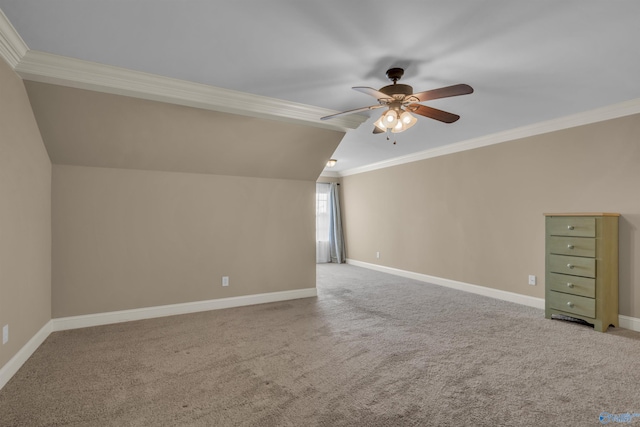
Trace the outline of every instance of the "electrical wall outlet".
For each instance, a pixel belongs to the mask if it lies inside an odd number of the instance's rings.
[[[8,342],[9,338],[9,325],[7,324],[8,325],[4,325],[2,329],[2,344],[6,344]]]
[[[222,279],[222,286],[224,287],[229,286],[229,276],[223,276]]]
[[[528,278],[528,284],[531,285],[536,285],[536,276],[534,275],[529,275]]]
[[[378,250],[376,253],[376,258],[379,259],[380,257],[380,253]]]

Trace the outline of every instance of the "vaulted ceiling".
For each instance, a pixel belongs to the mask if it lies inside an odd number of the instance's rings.
[[[318,129],[315,136],[297,146],[280,146],[278,150],[312,150],[325,136],[329,140],[347,131],[333,155],[338,161],[335,171],[346,172],[368,165],[633,100],[640,98],[640,59],[636,44],[640,37],[640,2],[633,0],[604,1],[598,0],[549,0],[518,2],[500,0],[426,1],[335,1],[240,0],[225,2],[198,1],[117,0],[0,0],[0,7],[30,50],[15,69],[27,80],[38,82],[26,85],[38,111],[51,108],[51,117],[64,123],[52,102],[39,95],[46,92],[61,97],[85,97],[88,106],[104,106],[110,102],[106,95],[77,94],[78,87],[165,102],[172,100],[129,90],[112,72],[110,85],[93,82],[74,83],[72,76],[53,77],[59,68],[52,64],[42,73],[46,54],[96,63],[152,75],[197,84],[188,89],[196,93],[196,87],[222,89],[242,94],[243,103],[230,102],[228,112],[223,101],[207,113],[195,112],[203,106],[180,101],[187,124],[189,112],[207,116],[198,130],[202,135],[219,132],[233,150],[254,150],[242,144],[243,136],[224,129],[225,114],[238,113],[254,98],[262,110],[248,112],[247,126],[262,127],[256,120],[266,120],[263,134],[279,140],[278,123]],[[384,72],[395,65],[407,69],[402,81],[420,91],[464,82],[474,87],[474,94],[428,102],[430,106],[462,115],[459,121],[449,125],[421,117],[415,127],[390,139],[370,133],[380,109],[331,124],[320,123],[320,115],[375,104],[375,99],[350,89],[353,85],[377,88],[388,84]],[[178,169],[180,162],[207,169],[202,159],[176,156],[177,147],[158,147],[144,141],[130,149],[133,157],[146,158],[153,169],[156,161]],[[75,151],[89,148],[66,141],[56,155],[73,157]],[[195,138],[186,146],[204,156],[216,157],[210,147],[198,152],[203,140]],[[48,130],[64,141],[63,127],[47,120]],[[275,99],[304,114],[290,119]],[[46,83],[77,88],[64,94]],[[114,156],[126,163],[121,151],[114,147]],[[174,159],[160,161],[163,150]],[[106,154],[95,150],[96,159]]]

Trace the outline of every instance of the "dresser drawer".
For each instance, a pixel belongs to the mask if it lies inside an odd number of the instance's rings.
[[[593,258],[584,258],[550,254],[549,257],[549,271],[551,272],[571,275],[596,278],[596,260]]]
[[[550,291],[548,304],[553,309],[587,317],[595,318],[595,299],[552,291]]]
[[[582,296],[593,298],[595,298],[595,290],[596,280],[592,278],[573,276],[554,273],[549,273],[549,280],[547,284],[551,290]]]
[[[596,237],[596,220],[592,217],[547,217],[547,231],[550,236],[565,236],[588,237]]]
[[[592,324],[595,330],[603,332],[611,325],[618,326],[618,277],[619,213],[590,213],[545,213],[545,317],[550,319],[558,315],[582,319]]]
[[[550,236],[548,240],[548,248],[550,253],[555,254],[570,255],[584,257],[595,257],[596,245],[596,241],[594,238],[578,237],[554,236]]]

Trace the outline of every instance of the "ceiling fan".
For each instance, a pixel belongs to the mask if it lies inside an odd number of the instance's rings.
[[[368,87],[353,87],[353,89],[377,98],[379,104],[350,110],[320,118],[325,120],[340,116],[385,107],[389,108],[375,123],[373,134],[381,133],[388,131],[395,133],[403,132],[413,126],[418,120],[411,113],[420,115],[446,123],[452,123],[458,120],[461,116],[419,104],[424,101],[474,93],[473,88],[465,84],[459,84],[432,90],[414,93],[411,86],[397,83],[405,73],[403,68],[392,68],[387,70],[386,75],[394,84],[385,86],[378,90]]]

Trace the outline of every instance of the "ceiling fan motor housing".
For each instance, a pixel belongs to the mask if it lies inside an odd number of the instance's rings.
[[[379,89],[379,91],[391,97],[394,95],[399,95],[408,96],[413,94],[413,90],[412,86],[403,84],[392,84]]]

